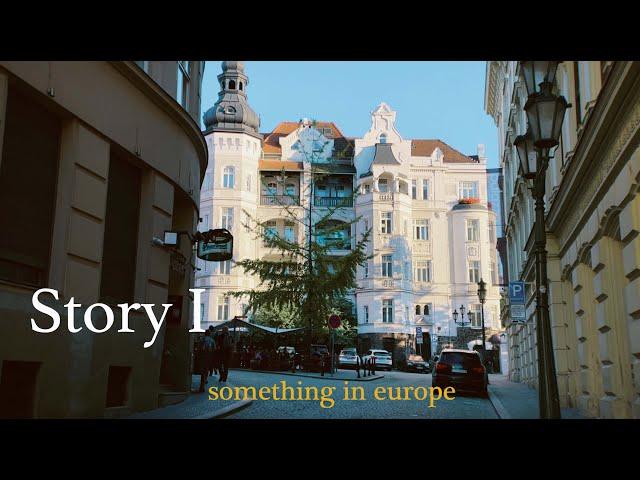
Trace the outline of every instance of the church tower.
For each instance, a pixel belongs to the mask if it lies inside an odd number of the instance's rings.
[[[196,288],[204,288],[202,311],[202,324],[205,328],[212,322],[224,321],[243,314],[245,306],[242,301],[225,296],[225,292],[253,287],[252,279],[245,277],[241,269],[235,267],[235,262],[243,258],[256,258],[256,242],[240,241],[248,235],[243,225],[247,221],[244,211],[255,217],[259,195],[259,183],[258,164],[262,149],[262,136],[259,132],[260,118],[248,104],[247,89],[250,80],[244,70],[243,61],[224,61],[221,66],[223,71],[217,77],[220,90],[215,105],[204,113],[205,136],[209,153],[209,161],[201,191],[200,218],[200,231],[218,228],[227,228],[234,237],[234,250],[232,260],[225,262],[204,262],[199,260],[196,276]]]

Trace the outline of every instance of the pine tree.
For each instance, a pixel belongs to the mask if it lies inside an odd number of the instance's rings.
[[[244,227],[255,234],[273,252],[277,252],[277,259],[243,259],[236,263],[246,274],[256,276],[258,283],[257,289],[229,292],[230,296],[247,299],[250,312],[281,310],[294,313],[296,326],[306,327],[307,344],[311,344],[327,327],[327,319],[355,288],[356,269],[372,257],[366,254],[366,246],[370,236],[370,229],[361,234],[351,246],[351,235],[345,235],[345,231],[358,222],[360,217],[349,219],[339,214],[355,204],[356,192],[329,202],[329,206],[316,206],[315,198],[318,185],[322,185],[340,163],[333,154],[325,160],[327,141],[319,142],[324,137],[314,128],[301,130],[301,134],[308,135],[314,147],[311,152],[301,147],[306,174],[300,188],[300,206],[292,194],[284,195],[278,201],[286,221],[300,226],[304,232],[304,240],[299,243],[294,239],[281,237],[266,221],[260,221],[245,211]],[[343,255],[331,255],[333,249],[351,250]],[[287,173],[282,169],[278,180],[284,183]],[[344,151],[337,154],[344,158]]]

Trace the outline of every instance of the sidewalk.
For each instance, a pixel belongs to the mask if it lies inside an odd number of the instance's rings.
[[[125,418],[129,419],[210,419],[222,417],[251,405],[251,401],[247,401],[220,400],[212,401],[208,400],[208,392],[197,393],[201,378],[197,375],[192,375],[192,382],[191,393],[185,401],[175,404],[141,413],[137,413]],[[218,376],[214,375],[208,379],[208,383],[205,387],[206,390],[211,386],[225,386],[234,387],[233,382],[218,383]]]
[[[509,381],[507,376],[498,374],[489,374],[489,398],[501,419],[539,419],[538,391],[523,383],[518,383]],[[567,408],[562,408],[561,413],[562,419],[579,419],[584,418],[577,409]]]

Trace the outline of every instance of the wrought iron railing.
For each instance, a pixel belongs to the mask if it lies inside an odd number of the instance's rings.
[[[353,197],[327,197],[315,196],[314,199],[314,205],[321,207],[353,207]]]
[[[300,204],[299,196],[293,195],[261,195],[261,205],[285,206],[296,205]]]

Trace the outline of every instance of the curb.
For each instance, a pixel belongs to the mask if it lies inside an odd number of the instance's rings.
[[[241,400],[230,405],[226,407],[220,409],[214,412],[191,418],[197,420],[210,420],[215,419],[222,418],[236,412],[241,410],[249,406],[254,402],[251,400]]]
[[[489,386],[488,391],[488,397],[497,414],[500,419],[512,419],[512,416],[508,412],[502,403],[495,394],[492,390],[494,389]]]
[[[324,377],[320,376],[304,374],[276,371],[252,370],[236,370],[239,371],[245,371],[258,373],[262,373],[291,376],[309,378],[323,379],[334,380],[342,380],[362,382],[373,381],[378,380],[384,378],[384,375],[376,375],[372,377],[350,378],[338,378],[330,376],[330,374],[326,374]]]

